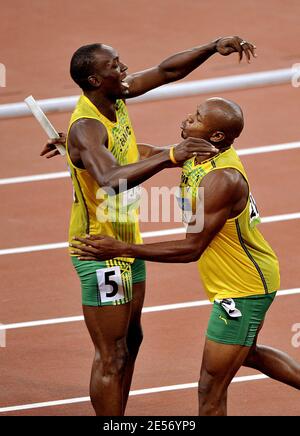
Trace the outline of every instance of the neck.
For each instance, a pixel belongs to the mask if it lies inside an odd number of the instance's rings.
[[[103,115],[111,121],[115,122],[116,120],[116,99],[113,99],[106,96],[99,92],[93,91],[84,91],[84,95],[92,102]]]
[[[216,148],[218,148],[219,149],[220,153],[225,151],[229,149],[230,148],[232,144],[228,144],[224,143],[222,144],[217,144],[219,145],[214,144]]]

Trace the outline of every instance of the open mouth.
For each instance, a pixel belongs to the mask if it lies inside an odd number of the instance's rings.
[[[129,85],[126,81],[127,75],[125,74],[126,75],[122,75],[121,78],[121,85],[127,89],[129,88]]]

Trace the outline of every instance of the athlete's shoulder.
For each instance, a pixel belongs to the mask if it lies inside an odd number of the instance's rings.
[[[99,131],[103,132],[103,133],[107,131],[105,126],[104,125],[100,120],[95,118],[82,117],[74,121],[69,132],[74,134],[82,132],[86,132]]]
[[[231,188],[233,189],[245,180],[243,176],[237,169],[229,167],[224,168],[216,168],[206,174],[201,181],[201,185],[204,186],[211,184],[217,184],[225,189]]]
[[[215,169],[204,176],[199,187],[203,187],[208,192],[221,199],[225,202],[239,199],[244,196],[248,194],[248,185],[245,179],[241,173],[237,169],[233,168],[223,168],[219,169]]]
[[[79,145],[83,143],[93,142],[94,139],[99,141],[105,143],[107,139],[107,132],[106,128],[100,120],[91,118],[80,118],[73,123],[70,129],[69,134],[69,138],[73,145]]]

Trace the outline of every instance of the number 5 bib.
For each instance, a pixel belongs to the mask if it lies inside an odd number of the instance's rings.
[[[124,299],[124,291],[122,283],[121,271],[119,266],[112,267],[100,269],[96,271],[98,284],[98,290],[100,295],[100,299],[102,303],[116,301]]]

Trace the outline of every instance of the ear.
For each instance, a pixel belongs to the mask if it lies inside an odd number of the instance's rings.
[[[98,77],[94,75],[92,75],[88,77],[88,81],[90,85],[91,85],[95,88],[97,88],[101,86],[102,81],[103,80]]]
[[[216,143],[221,142],[225,139],[225,134],[223,132],[217,131],[213,133],[210,138],[210,142]]]

